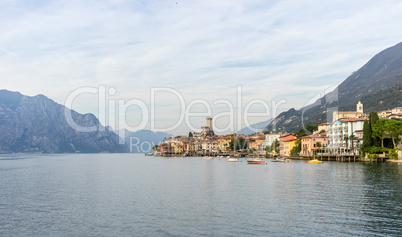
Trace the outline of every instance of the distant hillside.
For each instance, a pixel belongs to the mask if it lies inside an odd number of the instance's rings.
[[[91,114],[80,114],[72,110],[70,110],[75,123],[83,127],[99,126],[105,131],[81,132],[75,130],[68,124],[64,114],[65,107],[42,95],[32,96],[25,96],[17,92],[13,92],[5,90],[0,90],[0,153],[23,152],[65,153],[74,152],[83,152],[87,153],[98,152],[128,152],[126,145],[119,145],[119,137],[107,128],[103,127],[95,116]]]
[[[350,109],[355,110],[355,106],[358,101],[362,100],[364,107],[364,112],[369,112],[370,109],[381,110],[391,108],[396,104],[400,95],[394,94],[395,96],[381,96],[381,90],[385,91],[388,89],[402,84],[402,43],[398,44],[383,51],[376,55],[371,59],[361,68],[350,76],[343,82],[339,85],[337,89],[318,100],[313,104],[303,108],[297,111],[293,109],[282,113],[274,119],[274,121],[264,129],[265,132],[274,131],[278,131],[295,132],[300,130],[304,125],[332,121],[332,111],[337,109],[341,110]],[[382,98],[382,102],[373,100]]]
[[[254,124],[248,127],[240,129],[236,134],[250,135],[255,133],[263,131],[265,127],[266,127],[273,121],[273,117],[272,119]]]
[[[371,111],[378,111],[395,108],[396,107],[402,107],[402,83],[401,85],[395,86],[387,89],[383,89],[373,94],[363,97],[361,100],[364,106],[364,110],[367,114]],[[339,110],[351,110],[355,109],[355,105],[351,105],[349,106],[343,107]],[[386,104],[386,106],[383,105]]]
[[[173,135],[171,134],[159,132],[155,132],[148,130],[141,130],[134,132],[129,131],[125,129],[124,130],[119,130],[117,133],[125,142],[129,148],[130,152],[135,153],[149,153],[153,151],[152,148],[155,145],[157,145],[164,141],[165,138],[173,137]]]

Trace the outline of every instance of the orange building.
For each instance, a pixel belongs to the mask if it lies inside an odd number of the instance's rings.
[[[300,155],[304,156],[313,155],[315,150],[323,149],[328,146],[328,139],[325,133],[321,133],[323,134],[315,134],[307,136],[302,137],[301,140],[301,150]],[[316,144],[319,143],[320,145]]]

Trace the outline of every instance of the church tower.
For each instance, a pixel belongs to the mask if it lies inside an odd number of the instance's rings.
[[[361,113],[363,113],[363,104],[359,101],[356,106],[357,107],[356,112]]]

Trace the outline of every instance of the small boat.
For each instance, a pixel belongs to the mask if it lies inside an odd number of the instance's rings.
[[[315,159],[311,160],[309,160],[308,163],[317,164],[322,163],[322,161]]]
[[[288,162],[290,161],[286,160],[286,158],[274,158],[270,161],[273,162]]]
[[[249,164],[265,164],[265,160],[259,159],[261,158],[255,158],[257,159],[247,160],[248,165]]]
[[[228,162],[238,162],[238,158],[228,158]]]
[[[213,157],[211,156],[205,156],[202,158],[207,159],[213,159]]]

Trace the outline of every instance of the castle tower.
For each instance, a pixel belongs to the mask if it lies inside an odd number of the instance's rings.
[[[361,113],[363,113],[363,104],[359,101],[356,106],[356,112]]]
[[[207,117],[206,120],[206,127],[213,129],[212,128],[212,118],[211,117]]]

